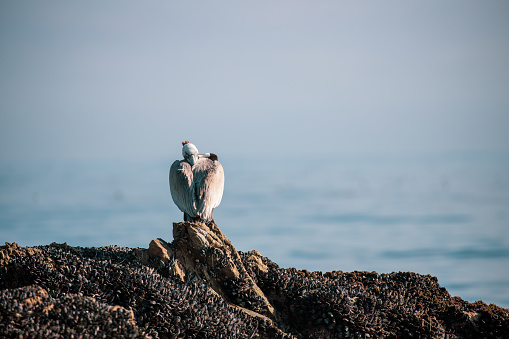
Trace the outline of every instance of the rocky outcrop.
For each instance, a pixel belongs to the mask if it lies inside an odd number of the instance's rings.
[[[162,239],[151,240],[148,250],[137,250],[135,254],[146,264],[151,265],[151,259],[158,258],[160,262],[169,263],[167,272],[168,276],[174,277],[184,281],[185,274],[192,274],[206,281],[214,291],[227,302],[252,315],[267,317],[272,320],[276,320],[275,310],[253,280],[252,276],[248,274],[240,256],[231,243],[218,228],[216,224],[212,222],[207,225],[203,223],[175,223],[173,230],[174,241],[170,245]],[[160,267],[157,260],[154,267]]]
[[[214,290],[228,302],[242,307],[275,320],[275,311],[263,293],[246,270],[238,253],[233,246],[216,225],[212,222],[208,226],[202,223],[175,223],[173,229],[175,257],[183,266],[186,272],[193,272],[208,282]]]
[[[457,297],[452,298],[435,277],[406,272],[379,274],[375,272],[310,272],[293,268],[284,269],[255,251],[245,253],[237,251],[215,224],[174,223],[174,240],[170,244],[162,239],[153,240],[147,249],[134,249],[114,247],[84,248],[56,244],[34,248],[21,248],[13,243],[1,247],[2,259],[0,263],[0,337],[49,337],[54,336],[164,338],[192,337],[229,338],[403,338],[407,337],[440,338],[509,338],[509,310],[480,302],[470,303]]]

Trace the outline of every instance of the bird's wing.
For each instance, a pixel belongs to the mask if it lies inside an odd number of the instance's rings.
[[[198,161],[193,168],[195,192],[195,196],[197,215],[206,220],[212,220],[212,210],[220,204],[222,198],[224,187],[224,173],[222,165],[217,161],[213,161],[204,157]]]
[[[189,163],[177,160],[171,166],[169,174],[169,182],[171,195],[174,202],[181,211],[192,216],[196,216],[196,211],[193,196],[194,198],[193,172]]]

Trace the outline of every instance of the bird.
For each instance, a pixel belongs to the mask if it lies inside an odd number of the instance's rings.
[[[185,159],[174,161],[170,168],[169,175],[169,183],[171,195],[174,202],[183,213],[185,222],[202,222],[207,224],[214,221],[213,216],[213,209],[217,207],[221,202],[224,189],[224,170],[218,159],[217,155],[213,153],[209,153],[199,154],[197,147],[188,141],[182,142],[182,154]]]

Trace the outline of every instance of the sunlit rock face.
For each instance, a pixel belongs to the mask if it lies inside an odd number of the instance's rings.
[[[240,256],[231,243],[220,230],[214,222],[207,225],[200,223],[175,223],[173,228],[175,256],[182,264],[185,271],[194,273],[208,281],[212,288],[228,302],[266,316],[272,319],[276,319],[274,309],[265,296],[253,280],[246,270]]]
[[[247,253],[238,252],[214,223],[174,223],[173,228],[174,241],[170,242],[160,239],[152,240],[148,249],[115,247],[85,248],[56,244],[31,248],[23,248],[14,243],[0,247],[0,337],[115,337],[156,338],[196,337],[213,338],[391,338],[395,337],[456,338],[509,338],[509,310],[481,302],[470,303],[449,295],[446,289],[440,286],[436,277],[408,272],[381,274],[374,272],[310,272],[293,268],[284,269],[254,250]]]

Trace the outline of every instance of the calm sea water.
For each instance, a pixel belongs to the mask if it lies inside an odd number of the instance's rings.
[[[441,285],[470,302],[480,300],[509,308],[509,157],[505,155],[405,156],[297,156],[270,157],[220,157],[226,173],[225,193],[221,204],[215,211],[215,221],[238,249],[246,252],[254,248],[283,267],[325,271],[336,270],[350,271],[359,270],[380,272],[409,271],[437,276]],[[172,222],[182,220],[182,215],[171,200],[168,187],[168,170],[173,158],[144,161],[111,161],[9,164],[0,164],[0,242],[18,242],[21,246],[44,245],[53,242],[66,242],[73,246],[100,246],[113,244],[121,246],[148,247],[150,240],[160,237],[172,241]]]

